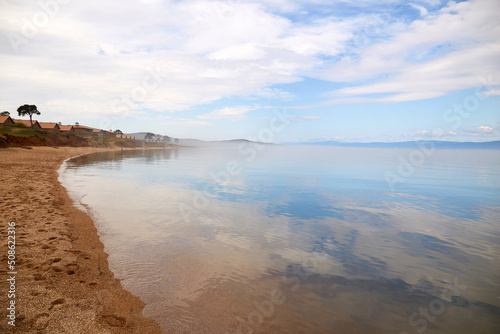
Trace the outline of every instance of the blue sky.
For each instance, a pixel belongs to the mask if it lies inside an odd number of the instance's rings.
[[[277,114],[286,115],[285,126],[272,133],[272,142],[287,142],[333,140],[366,142],[429,139],[468,141],[500,140],[500,21],[496,15],[500,10],[500,0],[478,0],[450,2],[437,0],[391,1],[362,0],[262,1],[175,1],[145,0],[105,1],[43,0],[39,2],[0,0],[1,13],[0,32],[3,39],[0,48],[1,73],[0,90],[1,109],[13,113],[22,103],[36,104],[42,113],[38,120],[83,124],[98,128],[117,129],[128,132],[150,131],[175,137],[214,140],[241,138],[257,138],[271,128],[271,123]]]

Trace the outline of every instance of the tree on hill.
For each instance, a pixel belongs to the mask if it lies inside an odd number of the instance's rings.
[[[123,132],[120,130],[118,129],[114,131],[117,135],[118,134],[123,135]]]
[[[154,134],[149,132],[145,135],[144,139],[147,141],[152,141],[154,136]]]
[[[4,111],[0,113],[0,116],[10,116],[10,112],[6,111]]]
[[[41,114],[39,110],[38,112],[36,105],[30,105],[26,104],[21,106],[17,109],[18,115],[22,117],[28,115],[30,118],[31,127],[33,128],[32,116],[35,115],[39,115]]]

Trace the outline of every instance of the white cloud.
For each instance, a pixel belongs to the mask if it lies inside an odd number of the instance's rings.
[[[354,36],[351,31],[352,27],[352,22],[345,22],[341,23],[333,21],[329,19],[316,20],[312,25],[304,26],[298,26],[294,27],[289,31],[289,35],[281,40],[281,44],[285,49],[290,50],[298,54],[306,56],[325,55],[336,55],[342,52],[343,44]]]
[[[498,88],[492,88],[480,93],[479,94],[479,95],[490,96],[495,96],[500,95],[500,87]]]
[[[173,2],[148,1],[140,3],[134,1],[108,2],[104,3],[92,0],[84,2],[72,2],[60,8],[57,14],[50,18],[49,23],[38,29],[36,35],[20,45],[17,54],[7,42],[0,46],[1,63],[9,65],[2,69],[2,85],[0,95],[7,108],[14,108],[23,103],[36,103],[53,115],[73,114],[76,118],[82,115],[132,114],[141,110],[167,112],[189,110],[198,105],[214,102],[225,96],[258,96],[263,93],[274,98],[290,99],[291,94],[269,87],[274,84],[291,83],[302,79],[300,74],[312,68],[316,62],[305,47],[297,53],[287,41],[295,35],[302,36],[309,27],[297,28],[288,19],[266,12],[260,4],[205,1]],[[6,18],[0,22],[0,33],[5,36],[10,32],[23,36],[23,26],[33,15],[41,10],[36,3],[25,1],[1,5]],[[161,84],[142,92],[149,67],[155,67],[161,78]],[[309,47],[316,48],[322,42],[318,40]],[[129,101],[126,108],[119,101]]]
[[[488,126],[479,126],[478,129],[479,132],[485,133],[490,134],[488,133],[493,133],[493,131],[494,131],[492,127]]]
[[[445,131],[436,129],[431,131],[427,130],[416,131],[410,138],[412,140],[445,140],[450,137],[455,137],[460,136],[465,139],[469,136],[478,137],[478,131],[470,131],[462,130],[458,133],[453,131]]]
[[[290,27],[290,22],[285,18],[266,12],[260,4],[211,1],[189,1],[180,3],[174,9],[176,13],[180,14],[180,17],[188,20],[179,25],[186,38],[180,49],[192,54],[209,54],[242,44],[267,45],[274,42],[280,35]],[[250,52],[255,52],[254,48]]]
[[[469,2],[451,3],[438,13],[414,22],[407,28],[386,41],[372,45],[361,50],[358,58],[346,57],[330,68],[325,70],[324,79],[347,82],[359,80],[372,81],[369,83],[336,91],[340,95],[395,94],[390,96],[374,97],[373,100],[385,103],[407,101],[437,97],[452,91],[480,86],[480,78],[500,72],[500,44],[499,40],[500,24],[495,13],[500,11],[500,2],[474,0]],[[500,84],[500,77],[496,76],[494,84]]]
[[[391,95],[377,98],[373,100],[385,103],[408,101],[431,98],[441,96],[449,92],[479,86],[490,76],[491,72],[497,65],[497,60],[500,56],[500,44],[491,43],[469,50],[452,52],[437,59],[411,65],[409,64],[390,77],[372,84],[341,89],[336,92],[342,95],[361,95],[386,93]],[[495,84],[500,78],[493,78]]]
[[[263,48],[259,47],[256,43],[241,43],[243,44],[234,45],[212,52],[209,56],[209,58],[217,60],[253,60],[262,59],[266,53]]]
[[[433,139],[435,134],[433,132],[426,130],[420,130],[422,131],[417,131],[414,136],[416,140]]]
[[[385,103],[412,100],[440,96],[450,91],[472,87],[477,83],[477,76],[499,72],[499,41],[500,29],[496,14],[500,9],[499,2],[482,0],[454,3],[438,12],[430,10],[439,4],[438,0],[413,1],[414,5],[429,7],[427,16],[406,26],[403,22],[363,11],[351,17],[325,17],[314,20],[302,13],[314,5],[333,5],[329,0],[301,1],[274,0],[264,3],[253,1],[167,1],[145,0],[101,1],[89,0],[82,2],[72,1],[62,6],[43,24],[36,28],[32,37],[24,38],[17,53],[8,42],[0,44],[0,60],[3,64],[0,96],[6,108],[13,110],[23,103],[36,103],[42,111],[57,115],[104,117],[108,115],[135,115],[141,111],[171,112],[193,110],[196,106],[211,103],[227,96],[251,98],[258,97],[290,100],[293,95],[273,85],[292,83],[311,77],[337,82],[349,82],[351,87],[336,92],[342,102],[374,101]],[[7,37],[10,32],[22,37],[27,23],[32,24],[34,14],[44,12],[36,1],[17,1],[2,3],[3,18],[0,22],[0,34]],[[241,120],[245,112],[232,115],[227,110],[207,116]],[[379,3],[373,0],[360,1],[344,1],[354,6],[367,6]],[[155,69],[158,85],[147,79],[151,67]],[[306,18],[293,20],[279,13],[293,13]],[[370,94],[384,94],[379,97]]]
[[[499,131],[487,125],[483,125],[473,129],[460,129],[456,131],[432,130],[433,131],[426,130],[416,131],[413,135],[413,139],[418,140],[422,140],[426,139],[431,140],[443,140],[448,137],[457,138],[464,140],[468,140],[468,137],[481,138],[488,139],[486,138],[491,138],[491,135]]]
[[[409,3],[410,6],[420,12],[420,16],[424,17],[428,15],[428,10],[424,7],[420,5],[412,3]]]
[[[315,115],[310,115],[306,116],[299,116],[293,117],[288,119],[288,121],[293,122],[299,122],[312,121],[321,119],[325,118],[323,116]]]
[[[203,127],[212,126],[212,124],[208,122],[189,119],[179,119],[177,120],[176,120],[164,122],[160,123],[165,126],[172,127],[185,127],[189,128],[196,127]]]
[[[229,119],[233,121],[241,120],[241,119],[245,118],[245,114],[250,111],[256,109],[255,107],[243,106],[236,107],[225,107],[203,115],[198,116],[199,118],[204,119]]]
[[[433,6],[433,7],[438,5],[442,3],[443,1],[443,0],[421,0],[420,1],[428,5]],[[448,0],[444,0],[445,1],[446,1]]]
[[[476,127],[478,128],[470,129],[464,129],[459,133],[464,135],[478,137],[482,137],[487,138],[496,133],[498,133],[498,129],[492,128],[491,126],[487,125],[484,125],[480,126]]]
[[[275,99],[279,99],[284,101],[293,100],[294,96],[294,95],[289,92],[282,89],[266,87],[265,87],[255,91],[253,95],[257,98]]]

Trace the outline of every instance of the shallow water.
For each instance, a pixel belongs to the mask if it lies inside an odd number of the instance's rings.
[[[144,313],[159,322],[166,333],[424,333],[500,333],[500,155],[498,151],[466,150],[379,149],[300,146],[253,146],[244,143],[212,148],[98,153],[69,160],[59,178],[75,200],[88,208],[93,216],[109,257],[110,267],[126,288],[146,303]]]

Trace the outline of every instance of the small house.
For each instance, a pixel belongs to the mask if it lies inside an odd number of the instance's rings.
[[[78,124],[80,123],[75,123],[75,125],[73,127],[75,134],[86,136],[91,136],[95,133],[93,131],[94,129],[92,128],[80,125]]]
[[[43,131],[44,130],[54,132],[59,132],[60,130],[60,128],[58,124],[57,123],[49,122],[39,122],[40,125]]]
[[[10,116],[0,116],[0,127],[9,126],[14,125],[14,122]]]
[[[94,136],[97,135],[101,137],[103,137],[105,134],[104,130],[98,129],[93,129],[93,134]]]
[[[60,132],[67,133],[74,133],[75,131],[73,127],[74,126],[68,125],[62,125],[60,122],[59,124]]]
[[[42,129],[38,121],[34,120],[33,121],[33,128],[30,120],[24,120],[14,119],[12,120],[16,123],[24,124],[26,127],[31,128],[31,127],[35,130],[42,130]]]

